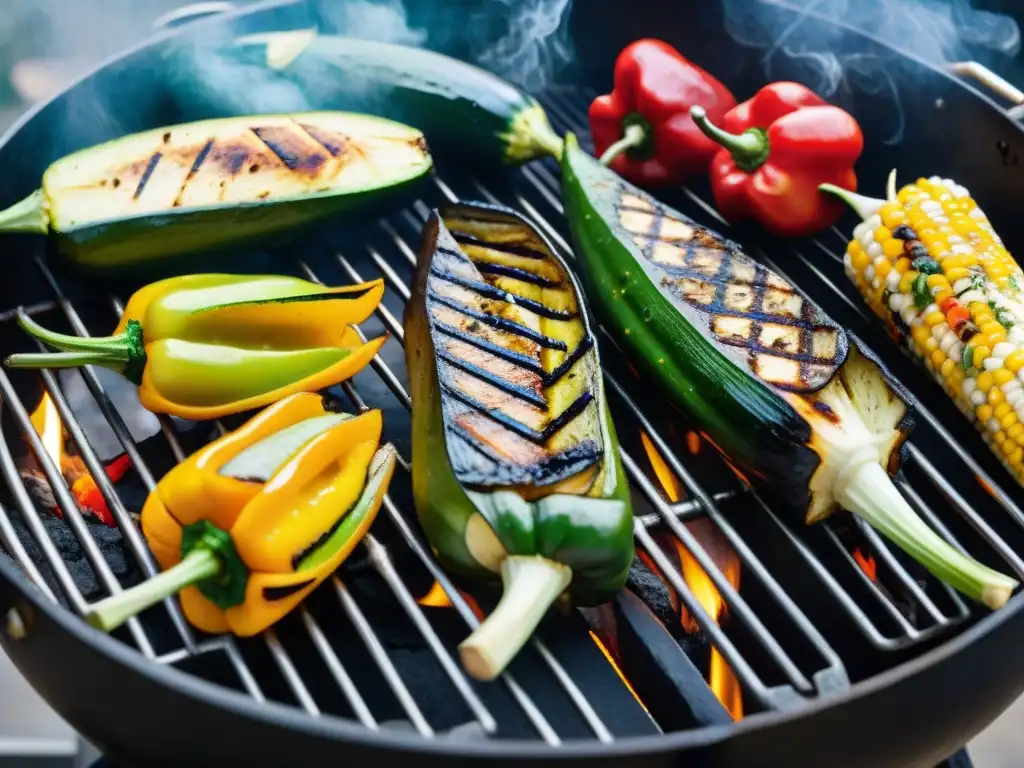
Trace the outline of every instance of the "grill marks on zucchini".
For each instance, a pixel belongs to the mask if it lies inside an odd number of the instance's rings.
[[[760,379],[780,389],[797,392],[814,392],[828,383],[847,357],[848,343],[845,332],[810,303],[786,280],[745,256],[735,244],[650,200],[622,188],[618,189],[617,224],[646,257],[652,277],[674,297],[704,316],[712,337],[728,355],[744,357],[749,370]]]
[[[592,334],[583,316],[574,284],[565,268],[528,225],[504,213],[477,206],[453,206],[443,212],[427,285],[426,305],[437,362],[449,456],[458,481],[471,486],[515,486],[525,497],[554,491],[586,493],[599,474],[603,440],[594,392],[599,374],[594,361]]]
[[[426,151],[421,136],[393,123],[371,123],[368,119],[343,113],[315,113],[303,115],[300,122],[286,115],[209,121],[183,126],[172,133],[148,132],[105,145],[105,151],[66,159],[48,171],[47,187],[61,220],[73,226],[114,218],[181,208],[205,207],[222,203],[256,203],[329,193],[342,177],[356,188],[370,185],[392,168],[420,164]]]

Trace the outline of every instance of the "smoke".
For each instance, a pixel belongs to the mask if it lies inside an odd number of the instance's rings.
[[[350,0],[346,2],[323,3],[323,15],[333,28],[341,31],[346,36],[372,39],[384,42],[408,45],[423,45],[428,35],[424,29],[414,29],[410,27],[404,4],[399,0]]]
[[[892,71],[892,57],[850,50],[850,39],[841,27],[826,29],[800,24],[809,12],[858,28],[894,46],[898,50],[938,65],[966,59],[996,59],[1014,57],[1021,48],[1020,28],[1010,16],[972,8],[968,0],[789,0],[758,2],[747,0],[724,0],[726,30],[739,44],[764,50],[762,61],[766,79],[773,79],[773,69],[781,57],[800,64],[803,82],[827,99],[843,87],[885,96],[894,106],[887,143],[896,144],[903,139],[904,117]],[[780,13],[780,6],[802,11],[796,20],[788,13]]]
[[[482,66],[530,91],[543,91],[556,78],[560,69],[572,62],[574,54],[568,32],[567,23],[573,0],[492,0],[491,4],[505,5],[511,13],[507,34],[495,44],[479,53],[478,60]]]

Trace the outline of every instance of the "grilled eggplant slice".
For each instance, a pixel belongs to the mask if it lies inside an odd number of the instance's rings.
[[[689,417],[753,485],[769,490],[809,525],[843,507],[861,516],[944,581],[992,608],[1005,604],[1017,582],[978,563],[951,546],[924,524],[891,482],[902,461],[902,446],[912,426],[909,396],[856,338],[841,328],[784,278],[745,256],[739,246],[665,206],[583,153],[570,135],[563,160],[563,189],[565,205],[588,293],[610,332],[646,377],[658,383],[668,399]]]
[[[428,173],[433,164],[420,131],[382,118],[337,111],[288,115],[263,115],[197,122],[138,133],[76,152],[53,163],[44,173],[42,189],[0,214],[0,232],[53,233],[60,252],[78,265],[95,268],[111,268],[258,241],[331,216],[346,214],[365,216],[367,212],[401,202]]]
[[[500,571],[505,592],[496,610],[460,648],[465,667],[475,676],[489,680],[501,671],[530,635],[552,602],[567,591],[578,604],[603,603],[624,585],[633,556],[632,513],[613,426],[605,404],[597,345],[576,280],[542,237],[512,210],[464,203],[433,214],[425,227],[414,293],[406,312],[406,350],[413,401],[413,485],[418,517],[436,554],[451,571],[471,579],[487,579]]]

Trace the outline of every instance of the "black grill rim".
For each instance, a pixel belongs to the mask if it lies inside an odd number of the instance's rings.
[[[749,715],[737,723],[653,736],[617,737],[614,742],[567,740],[555,748],[540,742],[500,740],[479,744],[431,739],[395,731],[375,731],[326,713],[315,719],[299,709],[270,701],[259,703],[248,697],[168,666],[148,662],[141,653],[79,621],[67,611],[48,600],[13,563],[0,556],[0,610],[19,609],[34,632],[48,636],[31,650],[32,639],[13,641],[0,631],[0,645],[17,666],[37,669],[46,663],[47,642],[71,641],[121,667],[134,676],[201,704],[253,721],[253,725],[279,726],[299,734],[320,736],[378,750],[475,759],[590,759],[636,757],[712,746],[748,737],[760,751],[768,744],[763,737],[770,730],[819,715],[849,718],[844,709],[859,702],[873,708],[874,698],[916,678],[941,678],[948,682],[972,671],[982,675],[993,644],[1010,650],[1012,637],[1024,637],[1024,593],[1019,593],[1002,609],[992,612],[929,651],[863,681],[851,684],[849,689],[787,711],[768,711]],[[81,83],[103,73],[110,65],[159,43],[198,28],[305,4],[305,0],[262,0],[232,11],[193,22],[180,29],[163,30],[102,61],[56,94],[30,108],[0,138],[0,149],[24,129],[29,129],[37,115]],[[898,49],[875,36],[783,0],[755,0],[796,11],[845,30],[848,34],[865,38],[899,57],[910,59],[949,81],[951,86],[966,89],[982,108],[998,110],[1008,126],[1024,136],[1024,127],[1006,114],[1003,107],[985,92],[922,59]],[[1014,675],[1005,666],[999,674],[1001,680],[1021,679],[1022,683],[1002,687],[1007,699],[991,709],[997,713],[1024,689],[1024,657]],[[60,712],[61,693],[29,673],[28,678]],[[606,7],[610,13],[619,3],[592,0],[587,10],[599,13]],[[65,708],[62,713],[74,724],[76,715]],[[1012,660],[1005,652],[997,657]]]

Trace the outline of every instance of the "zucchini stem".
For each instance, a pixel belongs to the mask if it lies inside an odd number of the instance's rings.
[[[571,568],[541,556],[512,555],[504,559],[501,568],[504,592],[496,608],[470,636],[459,647],[460,657],[467,672],[478,680],[490,681],[500,675],[533,633],[549,608],[570,584],[572,576]]]
[[[564,147],[564,141],[553,129],[545,111],[539,103],[533,102],[513,115],[509,123],[508,130],[502,137],[506,141],[505,162],[512,165],[517,165],[539,157],[551,156],[560,161]]]
[[[173,567],[146,581],[117,595],[109,597],[92,606],[85,618],[89,624],[105,632],[110,632],[148,608],[194,584],[216,578],[224,573],[223,559],[210,549],[197,547]]]
[[[0,212],[0,232],[39,234],[45,234],[49,232],[49,216],[45,196],[40,188],[27,197],[6,209]]]
[[[834,195],[849,206],[862,220],[866,220],[880,211],[887,201],[882,199],[868,197],[834,185],[826,183],[818,186],[819,191],[825,192]]]
[[[875,461],[866,461],[858,466],[849,468],[839,480],[836,497],[840,505],[859,516],[879,531],[939,579],[971,598],[993,609],[1001,608],[1008,600],[1019,582],[980,563],[949,544],[922,520],[896,488],[882,466]]]

